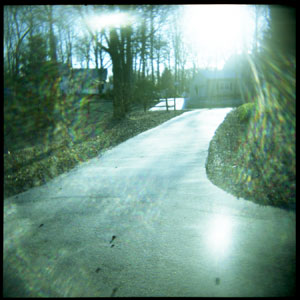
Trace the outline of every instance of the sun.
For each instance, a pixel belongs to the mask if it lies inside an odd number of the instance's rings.
[[[185,40],[190,46],[204,61],[205,59],[217,65],[231,54],[234,52],[238,52],[250,46],[253,38],[255,24],[254,23],[249,6],[245,5],[185,5],[182,21],[182,27]]]
[[[133,22],[134,21],[134,17],[125,13],[121,12],[114,12],[114,13],[98,15],[94,15],[90,16],[86,19],[86,21],[89,27],[93,30],[98,31],[104,28],[115,27],[119,27]]]

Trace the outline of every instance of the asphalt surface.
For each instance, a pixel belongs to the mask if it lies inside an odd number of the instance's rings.
[[[276,208],[260,206],[249,201],[238,199],[215,186],[206,178],[205,163],[210,139],[230,109],[218,109],[203,109],[185,113],[135,137],[106,152],[100,157],[95,158],[56,178],[45,185],[6,199],[4,203],[4,254],[3,269],[4,296],[19,297],[60,297],[177,296],[241,296],[257,297],[262,296],[287,296],[295,293],[295,213]]]

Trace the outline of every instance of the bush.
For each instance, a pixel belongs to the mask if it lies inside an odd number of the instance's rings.
[[[254,103],[247,103],[240,106],[236,109],[236,114],[240,122],[248,122],[253,114],[254,113],[255,105]]]
[[[146,78],[141,78],[143,79],[139,79],[136,83],[135,90],[135,99],[137,103],[142,103],[145,113],[150,103],[155,97],[155,86],[151,80]]]

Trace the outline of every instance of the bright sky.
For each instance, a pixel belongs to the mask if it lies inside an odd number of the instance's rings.
[[[252,7],[248,5],[215,5],[183,5],[184,8],[182,18],[178,20],[179,25],[183,32],[185,42],[187,43],[190,54],[190,59],[197,61],[197,66],[204,68],[208,67],[222,69],[226,59],[232,54],[241,52],[244,47],[247,51],[251,51],[251,47],[255,29]],[[134,21],[134,19],[129,19],[127,15],[120,13],[117,14],[88,16],[87,23],[92,30],[99,30],[105,26],[119,26],[129,21]],[[188,65],[187,68],[193,67]]]
[[[96,15],[92,16],[87,19],[87,23],[89,27],[93,30],[98,30],[98,31],[105,27],[114,26],[119,27],[117,26],[123,25],[131,21],[133,21],[133,17],[128,15],[124,13],[112,13],[114,14]]]
[[[198,65],[204,67],[215,67],[222,68],[225,59],[233,53],[240,52],[243,48],[244,44],[249,51],[253,37],[255,26],[254,20],[251,16],[251,8],[246,5],[232,5],[184,5],[184,13],[182,21],[182,27],[186,41],[190,46],[191,51],[197,54],[198,60]]]

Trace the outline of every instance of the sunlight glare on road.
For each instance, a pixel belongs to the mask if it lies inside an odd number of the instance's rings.
[[[232,221],[229,216],[223,215],[216,215],[211,221],[208,231],[208,240],[207,238],[208,247],[210,248],[211,252],[219,256],[226,255],[228,252],[232,237]]]

